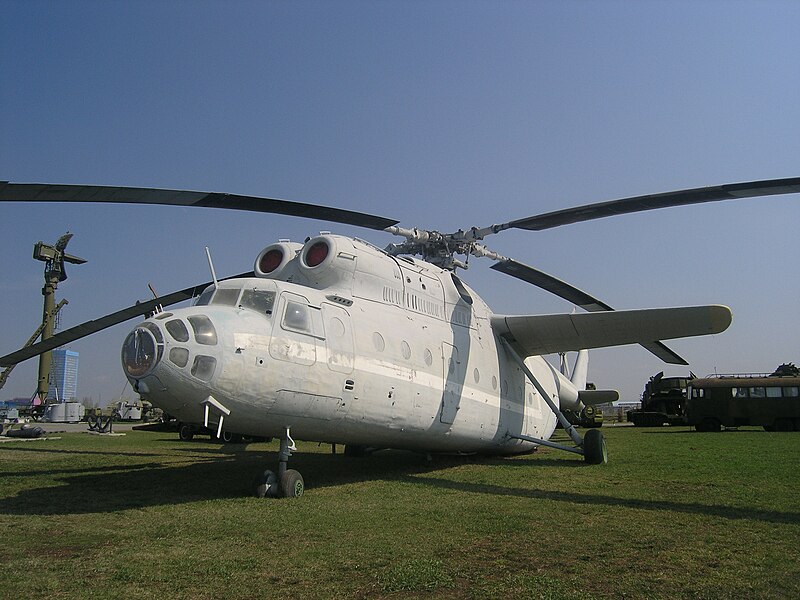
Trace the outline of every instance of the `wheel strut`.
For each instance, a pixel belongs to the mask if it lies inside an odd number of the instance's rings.
[[[524,435],[508,435],[514,439],[533,442],[541,445],[574,453],[584,456],[584,460],[589,464],[596,464],[607,463],[608,459],[606,444],[602,432],[596,429],[590,429],[582,439],[575,427],[571,424],[561,410],[552,400],[533,374],[508,341],[500,336],[500,340],[510,355],[514,359],[556,416],[559,422],[575,444],[574,448],[542,439]]]
[[[255,492],[257,497],[275,497],[294,498],[304,495],[304,480],[298,471],[287,468],[289,456],[297,449],[296,445],[290,434],[290,429],[287,425],[284,435],[280,439],[279,461],[277,477],[271,470],[266,470],[255,479]]]

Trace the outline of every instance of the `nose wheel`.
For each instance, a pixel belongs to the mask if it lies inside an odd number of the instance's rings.
[[[277,474],[270,470],[266,470],[255,478],[253,484],[256,497],[260,498],[269,497],[295,498],[304,495],[304,481],[301,474],[297,470],[287,468],[289,458],[292,452],[296,450],[296,445],[290,435],[290,428],[286,426],[285,433],[280,440],[279,462]]]

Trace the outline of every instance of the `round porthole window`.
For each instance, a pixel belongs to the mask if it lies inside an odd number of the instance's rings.
[[[385,341],[382,335],[378,332],[373,332],[373,342],[375,347],[378,352],[383,352],[385,348]]]

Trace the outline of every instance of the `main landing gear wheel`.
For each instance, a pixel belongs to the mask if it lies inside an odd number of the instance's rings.
[[[603,434],[599,429],[590,429],[585,434],[583,440],[584,459],[587,464],[604,464],[608,462],[608,453],[607,448]]]
[[[288,498],[294,498],[302,496],[304,491],[304,481],[301,475],[297,470],[289,469],[282,475],[280,483],[281,497]]]

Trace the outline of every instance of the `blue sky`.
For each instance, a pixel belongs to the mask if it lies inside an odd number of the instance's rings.
[[[21,182],[83,183],[177,188],[261,195],[339,206],[399,219],[402,225],[450,230],[496,223],[569,206],[646,193],[758,179],[800,176],[799,3],[791,2],[20,2],[3,0],[0,9],[0,179]],[[492,249],[561,277],[619,309],[721,303],[733,307],[734,323],[724,335],[671,342],[695,373],[769,371],[782,361],[800,362],[797,319],[800,197],[795,195],[664,210],[573,225],[545,232],[508,231],[486,241]],[[148,282],[162,294],[209,279],[203,247],[209,245],[220,275],[249,270],[259,249],[280,238],[301,240],[322,230],[358,235],[382,247],[394,240],[388,235],[315,221],[214,210],[158,207],[6,204],[0,207],[2,354],[22,345],[41,319],[42,264],[30,258],[37,240],[53,243],[67,229],[75,234],[68,250],[90,262],[71,268],[58,293],[69,300],[62,321],[65,328],[148,297]],[[106,402],[124,391],[118,348],[132,324],[124,324],[70,346],[81,353],[80,395]],[[464,278],[500,313],[569,312],[568,303],[488,269],[490,262],[475,260]],[[636,399],[648,377],[665,367],[641,348],[593,351],[589,376],[598,386],[619,388],[624,399]],[[18,366],[0,397],[29,396],[35,388],[36,360]]]

